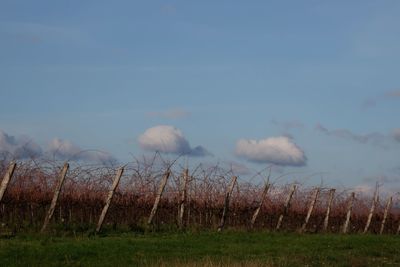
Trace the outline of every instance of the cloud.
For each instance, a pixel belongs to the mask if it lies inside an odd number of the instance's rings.
[[[172,126],[166,125],[160,125],[148,129],[141,135],[139,136],[138,141],[141,148],[145,150],[152,151],[156,151],[164,153],[180,155],[200,156],[204,156],[211,155],[205,148],[201,146],[197,146],[193,149],[180,130]]]
[[[56,138],[51,141],[50,142],[48,146],[48,152],[56,156],[57,157],[64,159],[72,158],[79,154],[81,152],[81,148],[78,147],[73,144],[69,141],[64,140],[57,138]]]
[[[294,129],[302,129],[306,126],[301,122],[296,120],[290,121],[283,121],[285,122],[275,120],[271,120],[271,123],[276,126],[281,127],[285,132]]]
[[[175,108],[171,109],[164,111],[151,112],[147,113],[147,116],[152,117],[156,117],[166,119],[179,119],[188,117],[190,114],[190,112],[180,108]]]
[[[315,128],[317,131],[322,133],[328,136],[332,136],[349,140],[364,144],[370,143],[376,145],[386,148],[384,144],[385,139],[386,139],[385,135],[376,132],[372,133],[369,133],[364,135],[356,134],[347,129],[340,129],[330,130],[318,123]]]
[[[400,128],[396,129],[393,131],[393,136],[396,141],[400,142]]]
[[[272,137],[260,140],[252,140],[242,139],[237,142],[235,152],[237,156],[247,159],[249,161],[259,163],[270,163],[282,166],[302,166],[306,165],[307,159],[303,150],[292,141],[294,140],[285,136],[281,136],[279,137]]]
[[[22,159],[34,157],[41,155],[42,151],[39,145],[32,141],[29,137],[25,136],[19,136],[17,137],[9,135],[0,129],[0,152],[3,156],[18,159]]]
[[[197,146],[194,148],[192,148],[189,154],[189,155],[194,156],[202,157],[203,156],[211,156],[212,154],[206,149],[202,146]]]
[[[50,141],[45,151],[29,137],[23,135],[16,137],[8,134],[0,129],[0,156],[2,157],[16,159],[25,159],[43,156],[52,156],[57,159],[68,160],[79,160],[92,162],[113,163],[117,160],[112,155],[106,152],[94,150],[84,150],[78,146],[69,141],[56,138]]]
[[[364,101],[362,105],[362,106],[364,109],[368,109],[374,107],[378,105],[378,103],[389,100],[400,100],[400,89],[396,90],[388,91],[374,97],[369,98]]]
[[[112,155],[106,152],[94,150],[84,150],[78,146],[67,140],[63,140],[58,138],[54,138],[48,145],[48,150],[46,151],[56,158],[64,160],[80,160],[93,162],[110,163],[117,161]]]

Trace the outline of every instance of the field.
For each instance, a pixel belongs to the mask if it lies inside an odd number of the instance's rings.
[[[284,176],[272,177],[269,168],[257,174],[258,182],[252,177],[243,180],[231,169],[225,169],[218,166],[198,166],[188,170],[181,163],[157,161],[156,155],[152,160],[135,161],[120,168],[112,165],[86,166],[41,160],[21,161],[15,165],[0,160],[0,174],[3,178],[0,188],[0,266],[246,266],[396,266],[400,265],[399,209],[395,196],[376,197],[344,188],[339,190],[321,184],[317,186],[306,186],[299,182],[281,183],[279,178]]]
[[[223,233],[208,232],[188,233],[149,233],[145,234],[125,233],[116,233],[105,236],[94,236],[90,237],[83,235],[72,237],[60,237],[41,235],[22,235],[9,239],[0,239],[0,266],[57,266],[61,265],[70,266],[399,266],[400,262],[400,238],[396,236],[313,234],[302,235],[291,233],[279,233],[228,231]]]

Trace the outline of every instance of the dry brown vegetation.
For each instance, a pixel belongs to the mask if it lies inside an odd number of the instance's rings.
[[[153,229],[174,228],[177,224],[179,202],[182,191],[182,174],[185,168],[177,162],[159,162],[154,158],[133,161],[125,166],[125,171],[113,199],[105,224],[111,227],[123,227],[134,230],[143,229],[152,208],[161,178],[167,169],[171,169],[171,175],[161,200],[159,209],[153,223]],[[62,165],[60,162],[35,159],[18,162],[17,168],[0,205],[0,219],[3,227],[19,231],[27,229],[40,229],[53,195],[54,188]],[[116,171],[116,166],[98,165],[81,165],[73,162],[65,182],[53,219],[53,223],[64,226],[75,225],[89,226],[96,224],[104,204],[106,196]],[[233,173],[218,166],[208,167],[201,165],[189,170],[190,176],[184,220],[185,227],[195,229],[217,229],[224,204],[225,194]],[[238,229],[249,229],[252,216],[260,200],[264,185],[249,182],[239,178],[231,197],[226,227]],[[272,184],[253,229],[273,230],[283,209],[284,203],[292,184],[278,184],[277,182]],[[299,186],[293,197],[289,211],[283,220],[282,231],[296,231],[303,223],[315,188]],[[345,220],[349,198],[350,190],[337,190],[333,202],[328,231],[339,232]],[[365,225],[372,200],[372,196],[357,193],[351,218],[350,232],[362,232]],[[307,232],[321,232],[326,211],[329,189],[321,187],[321,191],[307,227]],[[395,201],[386,222],[385,233],[396,233],[399,223],[399,209]],[[380,199],[369,230],[378,234],[383,215],[386,199]],[[9,162],[2,160],[0,164],[0,176],[4,176]],[[268,170],[258,174],[265,178],[269,175]]]

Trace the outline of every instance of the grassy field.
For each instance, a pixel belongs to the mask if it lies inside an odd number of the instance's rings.
[[[3,237],[0,241],[0,266],[170,266],[340,266],[400,266],[400,236],[347,235],[293,234],[258,232],[226,232],[222,233],[200,232],[200,233],[110,234],[103,236],[55,237],[43,235],[20,235],[7,239]]]

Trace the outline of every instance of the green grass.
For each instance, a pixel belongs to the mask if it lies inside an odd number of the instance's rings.
[[[293,233],[241,232],[235,232],[218,233],[211,232],[189,233],[181,233],[111,234],[104,236],[55,237],[43,235],[18,235],[10,239],[0,239],[0,266],[128,266],[204,266],[306,266],[400,266],[400,237],[396,236],[309,234],[302,235]]]

